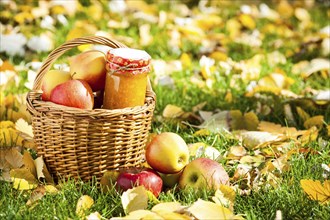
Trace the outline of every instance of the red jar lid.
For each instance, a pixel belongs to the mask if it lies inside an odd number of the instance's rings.
[[[151,59],[151,57],[146,51],[142,50],[135,49],[129,48],[116,48],[108,51],[106,56],[107,62],[107,67],[108,71],[118,72],[120,73],[129,72],[135,74],[147,72],[151,71],[149,66]]]

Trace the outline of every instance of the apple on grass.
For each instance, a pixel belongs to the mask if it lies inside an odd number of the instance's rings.
[[[170,132],[165,132],[159,134],[152,138],[151,142],[147,145],[145,154],[147,162],[153,169],[159,172],[166,174],[172,174],[177,173],[184,168],[189,161],[189,150],[187,145],[183,139],[178,134]]]
[[[117,179],[116,183],[118,188],[125,191],[136,186],[143,186],[148,190],[152,192],[156,197],[158,197],[162,190],[163,184],[163,182],[161,178],[157,172],[152,169],[148,168],[140,167],[142,168],[133,168],[121,171],[121,172]]]
[[[79,54],[70,58],[69,59],[70,72],[73,79],[78,79],[85,80],[91,87],[94,92],[96,91],[103,90],[105,86],[106,72],[106,63],[105,54],[100,51],[94,50],[90,50]]]
[[[217,189],[223,184],[229,184],[229,177],[227,173],[221,165],[217,162],[211,159],[207,158],[197,158],[189,163],[183,170],[179,180],[179,187],[182,189],[191,187],[192,188],[201,189],[206,188],[213,189]]]
[[[177,184],[178,184],[180,177],[182,173],[182,170],[178,172],[173,174],[169,174],[159,173],[159,174],[161,177],[163,181],[163,185],[166,187],[171,188],[175,186]]]
[[[45,101],[49,101],[52,90],[58,85],[67,81],[71,79],[71,77],[70,72],[61,70],[51,70],[47,72],[46,73],[42,80],[41,86],[41,90],[43,91],[41,98]]]
[[[58,104],[66,106],[79,108],[84,109],[89,109],[89,110],[93,109],[94,103],[94,98],[92,90],[88,83],[82,80],[76,80],[72,79],[56,86],[52,91],[50,97],[50,101],[55,103]]]

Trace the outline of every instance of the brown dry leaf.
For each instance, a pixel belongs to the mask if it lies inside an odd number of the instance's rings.
[[[94,203],[94,199],[87,195],[84,195],[79,198],[79,199],[76,206],[76,213],[80,218],[84,218],[85,216],[86,211],[88,211]]]
[[[24,151],[23,158],[22,158],[25,169],[26,167],[35,177],[36,179],[37,177],[37,172],[35,164],[33,159],[31,155],[28,151]]]
[[[23,156],[16,148],[12,148],[6,151],[5,150],[5,154],[4,159],[10,164],[12,168],[18,168],[22,167],[24,163],[23,162]]]
[[[135,211],[141,209],[146,209],[148,205],[148,194],[146,189],[142,186],[137,186],[139,187],[134,187],[131,189],[129,189],[122,194],[121,199],[122,204],[123,208],[125,211],[125,213],[129,214],[130,212]]]
[[[27,205],[29,206],[33,204],[39,200],[40,200],[47,194],[54,194],[58,193],[58,189],[55,186],[51,185],[43,185],[39,186],[35,189],[34,190],[31,195],[29,199],[26,204]]]
[[[325,205],[329,203],[330,203],[330,180],[325,180],[322,185],[321,182],[318,180],[315,181],[307,179],[301,179],[300,182],[301,186],[306,194],[308,195],[310,199],[318,201],[322,204]]]
[[[235,216],[231,210],[218,204],[200,199],[199,199],[191,205],[187,210],[189,212],[196,218],[199,219],[244,219],[239,216]]]

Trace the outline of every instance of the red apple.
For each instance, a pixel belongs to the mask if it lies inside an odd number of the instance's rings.
[[[50,99],[50,95],[53,89],[58,85],[67,81],[71,79],[71,77],[70,72],[61,70],[51,70],[47,72],[46,73],[42,80],[41,89],[43,92],[42,96],[42,100],[47,101],[51,100]]]
[[[221,184],[229,184],[229,177],[227,173],[221,165],[217,162],[211,159],[207,158],[199,158],[192,161],[185,167],[179,180],[179,187],[183,189],[187,187],[198,188],[196,189],[201,189],[206,187],[210,189],[218,189]]]
[[[147,163],[155,170],[162,173],[167,174],[173,174],[178,172],[183,169],[185,165],[189,163],[189,150],[187,145],[185,142],[178,134],[170,132],[165,132],[155,136],[147,146],[145,152]]]
[[[143,186],[148,190],[152,192],[157,198],[162,190],[163,182],[161,178],[157,172],[149,168],[132,168],[121,172],[117,179],[117,186],[121,189],[125,191],[135,186]]]
[[[69,58],[70,73],[71,73],[73,79],[78,79],[85,80],[91,87],[93,91],[98,91],[104,89],[105,85],[106,73],[106,65],[105,54],[99,51],[95,50],[89,50],[91,51],[86,51],[73,57]]]
[[[65,82],[56,86],[51,92],[50,101],[55,103],[57,104],[84,109],[89,109],[89,110],[93,109],[94,103],[94,98],[92,90],[88,83],[82,80],[74,80],[74,79]]]

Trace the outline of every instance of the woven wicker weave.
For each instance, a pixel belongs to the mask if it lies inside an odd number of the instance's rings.
[[[65,43],[50,53],[43,64],[35,80],[33,89],[28,93],[27,100],[27,107],[32,116],[32,123],[34,135],[34,139],[37,147],[38,155],[43,156],[45,162],[50,172],[54,179],[72,177],[76,179],[80,178],[84,181],[90,180],[94,176],[99,180],[106,170],[111,170],[139,166],[143,160],[144,149],[150,128],[156,99],[156,98],[149,81],[148,85],[145,103],[144,105],[132,108],[118,109],[113,110],[101,109],[86,110],[58,105],[51,102],[46,102],[41,100],[41,84],[43,77],[55,61],[68,50],[83,44],[96,44],[108,46],[112,48],[124,47],[126,46],[109,38],[92,36],[74,39]]]

